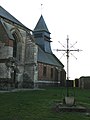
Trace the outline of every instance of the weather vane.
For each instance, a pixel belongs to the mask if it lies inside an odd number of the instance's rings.
[[[66,38],[67,42],[67,47],[65,48],[66,47],[59,42],[65,49],[56,49],[56,51],[64,51],[65,53],[63,55],[66,53],[67,61],[67,77],[66,81],[67,93],[67,98],[69,96],[68,87],[69,73],[69,53],[73,51],[77,51],[78,52],[83,50],[77,49],[69,49],[71,48],[75,47],[74,46],[77,42],[69,47],[69,38],[67,34],[67,40]],[[72,53],[70,54],[72,55],[76,58]]]

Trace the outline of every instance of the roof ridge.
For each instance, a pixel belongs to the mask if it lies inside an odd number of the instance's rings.
[[[0,7],[0,16],[6,19],[19,25],[25,28],[30,29],[25,26],[18,20],[6,10],[1,6]]]

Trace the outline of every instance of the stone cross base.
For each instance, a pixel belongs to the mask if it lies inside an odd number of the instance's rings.
[[[73,106],[75,103],[75,98],[73,97],[65,97],[65,104],[68,106]]]

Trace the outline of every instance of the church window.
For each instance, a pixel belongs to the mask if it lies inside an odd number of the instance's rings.
[[[47,69],[45,65],[43,68],[43,76],[46,76],[47,72]]]
[[[22,50],[22,43],[21,43],[18,35],[16,35],[18,34],[14,32],[13,34],[12,34],[14,38],[13,43],[13,57],[14,57],[18,60],[20,61],[21,60]]]
[[[51,78],[53,78],[53,68],[51,68]]]
[[[13,57],[17,58],[16,57],[17,51],[17,40],[16,42],[17,38],[15,34],[13,34],[14,39],[13,44]]]

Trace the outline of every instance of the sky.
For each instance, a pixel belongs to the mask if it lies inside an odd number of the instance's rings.
[[[27,27],[33,30],[37,23],[42,13],[47,26],[51,34],[51,41],[52,39],[51,47],[53,52],[64,65],[65,70],[67,70],[67,62],[66,53],[63,57],[64,52],[60,51],[57,52],[56,49],[66,49],[66,43],[67,35],[69,36],[69,48],[72,49],[76,50],[79,49],[83,51],[77,52],[70,52],[69,61],[69,79],[72,80],[76,78],[80,78],[82,76],[90,76],[90,53],[89,55],[90,49],[90,5],[90,0],[0,0],[0,5],[5,9],[17,19]],[[63,47],[62,46],[62,45],[65,46],[65,48]],[[74,47],[70,47],[73,45],[74,45]],[[75,58],[76,56],[77,60]],[[42,6],[40,5],[43,4]]]

